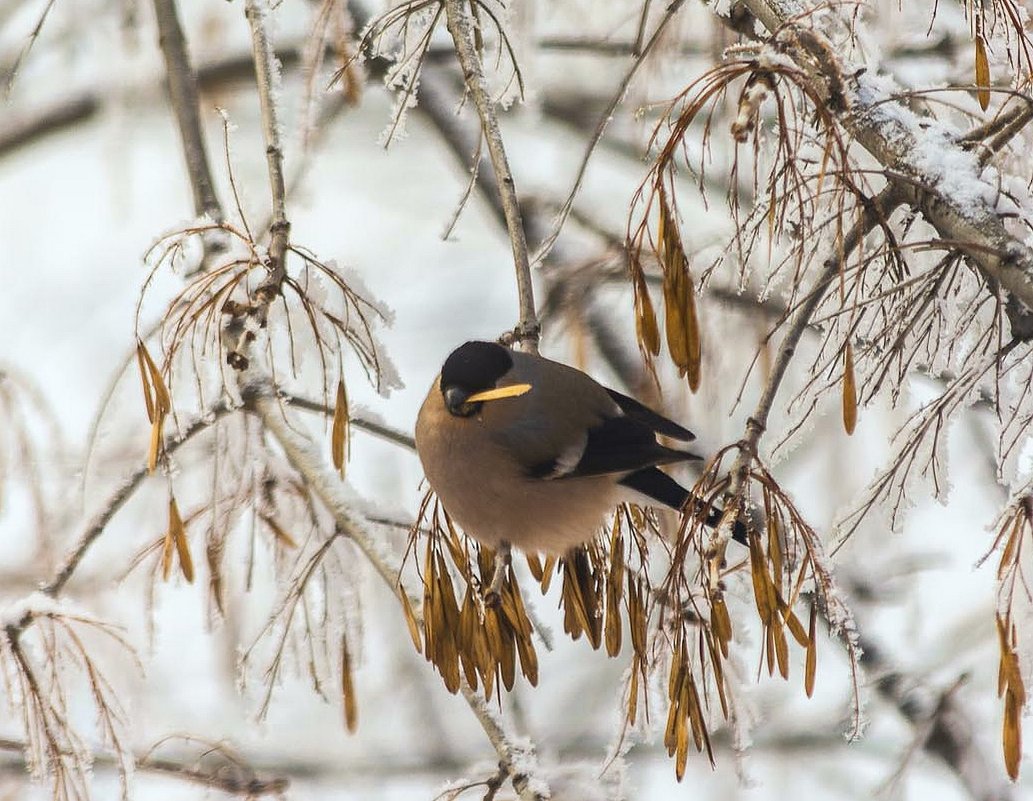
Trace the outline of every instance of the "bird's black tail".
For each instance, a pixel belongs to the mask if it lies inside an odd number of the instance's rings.
[[[628,474],[619,483],[677,511],[684,511],[688,503],[694,503],[697,508],[703,510],[704,503],[667,474],[656,467],[651,467]],[[714,506],[709,506],[706,511],[705,524],[716,528],[723,515],[723,510]],[[732,538],[743,545],[747,545],[747,533],[745,525],[737,519],[732,526]]]

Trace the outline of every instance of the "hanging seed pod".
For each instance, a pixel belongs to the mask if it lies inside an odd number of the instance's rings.
[[[345,471],[349,446],[349,412],[347,395],[343,379],[338,382],[331,438],[331,452],[333,464],[343,480]]]
[[[349,733],[353,733],[357,730],[358,720],[358,710],[352,668],[352,661],[346,635],[342,634],[341,641],[341,664],[342,686],[342,697],[344,716],[346,728]]]
[[[977,100],[982,110],[986,111],[990,101],[990,73],[986,48],[984,39],[981,33],[976,35],[975,42],[974,82],[977,87]]]
[[[848,435],[852,435],[855,429],[857,420],[857,393],[852,346],[848,341],[844,353],[844,372],[842,388],[842,412],[844,428]]]

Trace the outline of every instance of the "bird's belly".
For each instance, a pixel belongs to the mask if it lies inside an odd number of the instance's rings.
[[[560,555],[595,536],[607,515],[621,498],[618,487],[610,476],[546,480],[530,478],[514,469],[511,473],[487,472],[479,469],[477,462],[458,439],[445,446],[450,453],[442,462],[448,469],[435,469],[430,465],[424,465],[427,479],[454,521],[469,535],[492,548],[504,541],[524,550]]]

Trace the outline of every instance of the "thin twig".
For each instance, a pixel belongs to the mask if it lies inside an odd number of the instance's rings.
[[[572,187],[554,221],[551,230],[539,246],[533,258],[533,264],[541,264],[552,249],[573,206],[575,198],[582,185],[590,159],[610,122],[618,105],[622,102],[634,77],[660,38],[667,25],[683,4],[683,0],[672,0],[648,42],[642,50],[641,55],[637,55],[600,118],[583,156]],[[648,2],[643,13],[643,27],[648,9]]]
[[[349,420],[350,425],[378,437],[415,452],[415,441],[412,436],[392,427],[366,419],[359,414],[352,414]],[[335,410],[325,404],[295,395],[284,395],[281,399],[290,405],[298,408],[332,417]]]
[[[251,30],[253,52],[270,184],[273,220],[270,229],[271,238],[268,253],[269,276],[261,289],[268,300],[278,294],[286,274],[286,255],[289,243],[290,224],[286,212],[286,193],[277,106],[274,100],[279,75],[276,65],[276,58],[269,39],[266,21],[267,5],[256,0],[245,0],[245,14]]]
[[[175,0],[154,0],[155,15],[159,33],[159,44],[165,60],[170,102],[177,121],[193,195],[195,214],[208,216],[215,222],[222,222],[225,218],[221,204],[216,194],[200,119],[198,81],[191,64],[187,44],[179,18]]]
[[[756,408],[747,421],[744,437],[739,443],[739,453],[732,468],[729,494],[737,497],[743,490],[750,467],[756,455],[760,439],[767,426],[767,422],[774,400],[801,338],[836,275],[843,269],[844,261],[861,243],[865,235],[877,225],[887,219],[892,212],[904,200],[891,183],[874,199],[865,205],[861,217],[847,233],[835,253],[826,259],[822,270],[809,294],[799,306],[779,348],[778,354],[764,387]],[[715,545],[731,534],[720,526],[714,533]]]
[[[465,82],[477,109],[492,165],[496,175],[513,254],[519,301],[519,320],[514,332],[515,339],[536,352],[540,333],[540,326],[537,318],[530,264],[522,217],[513,177],[509,166],[493,101],[489,94],[480,55],[476,48],[473,24],[466,0],[444,0],[448,32],[452,37]]]

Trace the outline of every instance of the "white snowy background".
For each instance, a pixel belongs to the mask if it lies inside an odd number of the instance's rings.
[[[157,236],[191,220],[191,201],[173,119],[160,90],[163,70],[148,3],[126,3],[140,18],[127,32],[114,2],[59,0],[4,106],[7,120],[88,90],[104,97],[99,114],[0,157],[0,228],[3,286],[0,296],[1,367],[31,378],[59,422],[66,446],[62,459],[37,465],[44,475],[78,476],[90,426],[107,386],[133,344],[133,318],[146,270],[142,256]],[[140,750],[172,731],[227,741],[267,774],[288,776],[292,799],[432,799],[448,781],[489,775],[496,757],[463,702],[446,694],[438,678],[411,647],[397,605],[371,572],[359,566],[353,598],[361,607],[361,652],[356,673],[360,726],[348,736],[337,700],[321,701],[297,675],[278,686],[267,721],[255,721],[262,677],[252,675],[243,690],[235,677],[236,647],[252,641],[277,590],[266,581],[234,601],[240,632],[208,627],[202,589],[177,580],[158,586],[151,639],[142,581],[118,582],[137,550],[164,531],[164,484],[155,477],[112,522],[69,589],[71,600],[127,628],[146,669],[141,677],[127,665],[116,673]],[[968,799],[953,773],[912,747],[919,730],[869,690],[864,739],[848,744],[849,673],[838,644],[821,641],[816,697],[807,701],[801,689],[802,657],[795,652],[790,682],[756,678],[760,644],[737,643],[741,672],[755,719],[752,746],[739,758],[719,733],[716,769],[695,755],[680,786],[658,735],[632,746],[622,767],[602,768],[619,729],[621,675],[628,663],[564,639],[555,594],[533,602],[556,636],[555,652],[541,650],[541,686],[517,685],[504,710],[536,742],[559,799],[607,798],[620,786],[630,799],[914,798]],[[394,325],[378,334],[405,387],[383,398],[355,371],[348,384],[353,406],[409,432],[429,384],[448,351],[467,338],[491,338],[514,325],[517,308],[508,239],[476,194],[448,242],[440,238],[468,178],[419,114],[408,115],[406,135],[386,150],[378,143],[391,115],[393,99],[373,82],[358,105],[334,120],[289,205],[293,239],[359,273],[374,296],[395,311]],[[867,526],[836,557],[844,582],[867,581],[881,597],[855,600],[859,625],[876,636],[892,664],[927,693],[942,692],[967,673],[958,693],[977,724],[973,732],[1001,778],[993,566],[975,567],[992,542],[991,525],[1005,498],[983,457],[983,412],[966,415],[950,435],[951,494],[945,504],[919,500],[900,533]],[[526,58],[529,102],[504,115],[504,132],[520,191],[562,198],[583,150],[584,137],[542,112],[542,102],[590,85],[606,96],[622,75],[622,63],[560,53]],[[805,446],[776,463],[779,477],[818,531],[823,531],[872,476],[904,411],[864,408],[854,437],[844,437],[834,403],[818,417]],[[749,403],[730,409],[764,326],[717,302],[703,302],[706,363],[699,395],[670,389],[667,409],[712,447],[739,437]],[[233,173],[243,201],[257,217],[266,213],[268,191],[256,96],[246,81],[202,98],[210,154],[225,199],[228,188],[218,105],[231,121]],[[70,523],[58,529],[56,553],[74,537],[80,507],[91,512],[144,456],[148,431],[135,374],[128,372],[104,420],[99,453],[125,448],[125,459],[92,462],[84,497],[57,497]],[[415,514],[421,474],[415,455],[355,431],[348,480],[363,497],[400,518]],[[51,569],[30,539],[28,501],[16,475],[8,475],[0,516],[0,618]],[[605,145],[593,159],[578,207],[621,235],[631,196],[646,172],[644,162]],[[638,4],[573,3],[560,15],[543,3],[515,18],[519,38],[537,31],[629,37]],[[242,5],[198,1],[180,3],[196,65],[249,49]],[[721,197],[705,206],[688,190],[680,202],[695,249],[722,241],[731,228]],[[872,23],[874,51],[926,36],[927,13],[879,4],[897,23]],[[662,98],[700,72],[706,58],[653,69],[632,94],[632,104]],[[216,790],[139,772],[134,797],[171,800],[220,796]],[[14,53],[41,10],[42,3],[5,4],[0,43]],[[47,797],[45,788],[28,789],[18,754],[0,755],[0,799]],[[299,41],[310,15],[303,3],[284,2],[276,14],[278,41]],[[949,80],[939,62],[912,60],[896,76],[915,84]],[[289,74],[284,89],[288,171],[297,152],[291,136],[300,84]],[[167,272],[154,285],[142,319],[151,320],[180,284]],[[942,8],[929,38],[965,30],[959,8]],[[559,330],[547,332],[542,352],[565,361],[574,354]],[[679,24],[683,33],[709,24],[709,10],[690,3]],[[93,784],[96,799],[116,797],[117,778],[98,766]],[[631,295],[613,296],[613,324],[630,332]],[[614,130],[641,142],[649,128],[625,113]],[[0,707],[0,737],[19,737],[14,717]],[[744,584],[729,589],[748,615],[751,589]],[[1028,769],[1011,797],[1033,793]],[[885,788],[903,761],[911,758],[899,784]],[[934,391],[916,382],[911,404]],[[610,381],[598,358],[587,367]],[[663,722],[660,692],[651,713]]]

